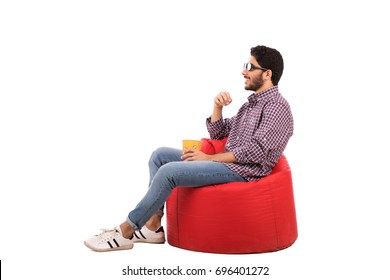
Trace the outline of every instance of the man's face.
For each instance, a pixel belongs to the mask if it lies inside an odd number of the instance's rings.
[[[257,92],[264,84],[263,76],[264,70],[260,69],[255,69],[255,68],[250,70],[244,69],[242,73],[245,79],[245,89],[248,90]],[[251,56],[248,62],[257,68],[261,68],[261,67],[253,56]]]

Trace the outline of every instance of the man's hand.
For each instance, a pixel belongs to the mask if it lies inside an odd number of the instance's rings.
[[[209,155],[204,153],[203,152],[191,149],[185,149],[181,158],[184,161],[210,161],[221,162],[230,163],[237,162],[237,160],[234,155],[233,152],[227,152]]]
[[[184,161],[207,161],[211,160],[209,158],[210,156],[200,151],[196,150],[189,149],[185,149],[181,158]]]
[[[231,98],[229,93],[227,92],[220,92],[214,99],[214,107],[219,108],[223,108],[221,107],[226,106],[228,105],[232,102],[232,98]]]
[[[231,98],[229,93],[227,92],[220,92],[214,99],[214,107],[213,112],[211,116],[211,122],[214,122],[218,120],[222,117],[222,110],[223,106],[227,106],[228,105],[232,102],[232,98]]]

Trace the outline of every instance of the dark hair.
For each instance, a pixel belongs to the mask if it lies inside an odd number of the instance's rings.
[[[271,79],[274,86],[278,85],[278,83],[282,75],[284,67],[284,64],[283,59],[280,53],[280,52],[275,49],[260,45],[255,47],[251,48],[251,56],[253,56],[259,64],[261,67],[266,68],[272,70],[272,75]]]

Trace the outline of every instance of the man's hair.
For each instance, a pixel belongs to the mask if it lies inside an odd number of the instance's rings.
[[[260,45],[255,47],[251,48],[251,56],[253,56],[254,57],[261,67],[272,70],[272,75],[271,79],[274,86],[278,85],[278,83],[282,75],[284,67],[284,64],[283,59],[280,53],[280,52],[275,49]]]

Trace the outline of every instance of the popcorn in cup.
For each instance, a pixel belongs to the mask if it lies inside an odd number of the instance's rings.
[[[183,151],[188,150],[200,150],[202,142],[198,140],[183,140]]]

